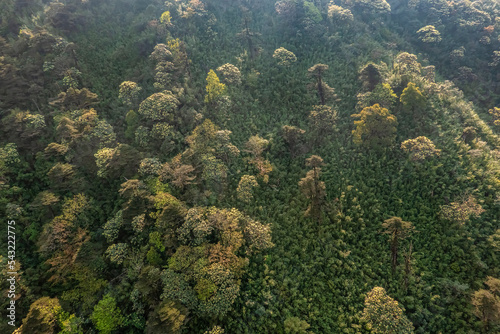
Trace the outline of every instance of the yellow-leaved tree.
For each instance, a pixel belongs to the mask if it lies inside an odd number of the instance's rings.
[[[207,83],[206,90],[207,94],[205,96],[205,103],[211,103],[215,102],[218,98],[224,94],[226,90],[226,85],[220,82],[220,81],[216,73],[212,70],[210,70],[206,79]]]
[[[397,118],[389,112],[387,108],[382,108],[378,103],[370,107],[365,107],[360,114],[353,114],[352,117],[361,118],[354,122],[356,129],[352,131],[354,137],[353,140],[355,144],[361,145],[373,149],[381,149],[392,145],[395,139],[396,135]]]

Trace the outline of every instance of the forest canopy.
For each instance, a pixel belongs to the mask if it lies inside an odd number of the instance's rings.
[[[0,213],[5,237],[0,242],[1,333],[23,334],[90,333],[102,334],[371,333],[500,333],[500,8],[496,1],[395,0],[32,0],[4,0],[0,4]]]

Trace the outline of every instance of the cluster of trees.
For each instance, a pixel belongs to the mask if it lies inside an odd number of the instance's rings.
[[[328,0],[231,1],[199,0],[129,2],[124,1],[5,2],[0,6],[0,214],[16,221],[17,249],[16,329],[0,323],[0,332],[31,333],[283,333],[497,333],[500,327],[499,241],[500,183],[498,123],[500,118],[495,102],[497,59],[497,8],[487,2]],[[485,99],[469,88],[472,80],[481,81]],[[9,260],[5,239],[1,245],[0,265]],[[2,291],[7,288],[5,264],[0,272]],[[438,82],[442,76],[465,88],[462,94],[450,81]],[[479,112],[465,99],[480,100]],[[0,303],[5,316],[9,300]],[[398,49],[414,49],[418,56]]]

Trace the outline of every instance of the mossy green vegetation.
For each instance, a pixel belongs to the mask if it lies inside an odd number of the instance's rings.
[[[176,0],[40,1],[20,2],[5,0],[0,5],[0,216],[16,222],[16,326],[0,321],[0,333],[177,333],[181,334],[224,333],[498,333],[500,329],[500,156],[498,79],[500,75],[499,10],[492,1],[278,0]],[[5,237],[0,242],[0,289],[9,290],[8,245]],[[3,296],[0,313],[5,321],[11,299]]]

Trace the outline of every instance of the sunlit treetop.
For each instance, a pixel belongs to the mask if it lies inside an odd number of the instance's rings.
[[[421,66],[417,59],[416,55],[405,52],[401,52],[396,58],[394,64],[394,68],[396,72],[400,75],[406,75],[411,77],[413,76],[420,75],[421,71]]]
[[[226,92],[226,85],[220,82],[220,81],[216,73],[212,70],[210,70],[206,79],[207,83],[206,90],[207,94],[205,96],[205,103],[210,103],[214,102],[221,96]]]
[[[231,64],[227,63],[217,68],[217,73],[218,71],[221,75],[224,81],[229,84],[233,84],[237,85],[241,83],[241,73],[239,69],[235,66]]]
[[[390,334],[409,334],[414,333],[414,329],[413,325],[404,314],[403,309],[396,300],[388,296],[384,288],[380,287],[374,287],[371,291],[366,294],[365,301],[365,307],[363,311],[361,319],[366,322],[371,328],[371,333]]]
[[[421,161],[434,156],[439,156],[441,150],[436,148],[433,142],[428,138],[424,136],[420,136],[414,139],[409,139],[405,141],[401,144],[401,148],[406,152],[410,152],[410,159],[413,161]]]
[[[168,91],[163,91],[165,92],[156,93],[152,95],[145,100],[141,103],[138,111],[140,115],[148,119],[155,121],[163,120],[168,121],[172,121],[174,116],[174,112],[177,108],[180,103],[172,93]]]
[[[417,33],[419,37],[420,40],[425,43],[437,43],[441,41],[442,39],[440,33],[435,27],[431,25],[428,25],[418,30]]]
[[[354,17],[351,11],[351,10],[342,7],[334,4],[333,0],[328,7],[328,18],[334,23],[340,22],[341,23],[348,23],[353,21]]]
[[[359,120],[355,121],[356,129],[352,131],[353,135],[353,140],[355,144],[361,145],[378,150],[392,145],[396,137],[396,132],[397,120],[395,116],[391,114],[388,109],[380,107],[380,105],[376,104],[370,107],[366,107],[358,114],[353,114],[352,117],[359,118]]]
[[[294,53],[282,47],[280,47],[274,51],[273,58],[274,58],[278,61],[278,65],[283,66],[288,66],[297,61],[297,58]]]
[[[172,52],[168,49],[171,49],[169,44],[169,47],[165,44],[161,43],[156,45],[153,52],[151,53],[150,58],[157,62],[163,62],[171,59],[172,57]]]
[[[120,84],[119,89],[119,99],[123,101],[126,105],[132,105],[137,99],[141,90],[141,89],[137,84],[137,83],[130,81],[125,81]]]
[[[391,7],[386,0],[354,0],[345,2],[351,4],[353,8],[369,14],[383,14],[391,12]]]
[[[170,11],[166,11],[164,12],[163,12],[160,18],[160,22],[166,25],[167,26],[171,25],[171,16]]]

